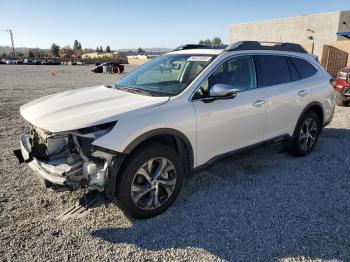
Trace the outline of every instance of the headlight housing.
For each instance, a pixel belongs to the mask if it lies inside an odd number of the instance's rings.
[[[110,122],[93,126],[79,129],[76,131],[83,135],[91,133],[96,133],[100,131],[108,130],[113,128],[117,122],[118,121],[112,121],[114,122]]]

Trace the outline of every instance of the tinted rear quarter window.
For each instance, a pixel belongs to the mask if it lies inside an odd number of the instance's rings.
[[[293,63],[296,67],[302,77],[302,78],[306,78],[311,76],[315,74],[317,71],[317,70],[312,64],[307,61],[303,59],[297,58],[291,58],[291,59]]]
[[[295,66],[292,62],[290,58],[287,58],[289,68],[291,76],[291,80],[294,81],[296,81],[301,79],[301,77]]]
[[[262,86],[269,86],[279,84],[286,83],[291,81],[291,78],[288,65],[287,63],[287,59],[285,57],[276,55],[258,55],[257,58],[259,62],[260,66],[261,74]]]

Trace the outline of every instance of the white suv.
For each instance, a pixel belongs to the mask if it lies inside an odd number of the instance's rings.
[[[31,125],[31,130],[21,136],[21,149],[15,152],[20,161],[26,161],[46,186],[57,184],[75,188],[85,185],[103,192],[131,216],[141,218],[152,217],[162,212],[174,202],[179,193],[185,178],[194,171],[207,166],[215,160],[230,153],[267,142],[285,141],[290,153],[296,156],[305,156],[313,150],[323,127],[331,121],[334,110],[334,96],[329,74],[323,69],[315,56],[307,54],[299,45],[287,43],[264,44],[252,41],[244,41],[225,47],[193,45],[182,46],[145,64],[128,74],[113,86],[100,86],[68,91],[40,98],[21,107],[20,112]]]

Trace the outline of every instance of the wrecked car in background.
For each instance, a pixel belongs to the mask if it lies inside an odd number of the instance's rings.
[[[123,73],[124,71],[124,65],[118,63],[110,62],[105,62],[107,63],[98,64],[92,69],[91,70],[92,72],[97,73],[103,73],[103,68],[104,66],[113,68],[112,69],[112,72],[115,73]]]
[[[340,71],[337,76],[335,84],[335,92],[336,104],[339,106],[346,106],[350,104],[350,67],[345,67],[340,70]]]

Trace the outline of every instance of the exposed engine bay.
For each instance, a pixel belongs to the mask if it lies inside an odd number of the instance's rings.
[[[93,141],[107,133],[115,123],[109,123],[107,124],[71,131],[56,133],[49,132],[35,126],[31,127],[30,131],[23,135],[21,141],[21,152],[25,162],[27,162],[32,169],[42,177],[46,184],[60,184],[74,189],[80,186],[88,186],[99,191],[104,191],[106,176],[106,171],[114,155],[112,154],[97,150],[92,145]]]

